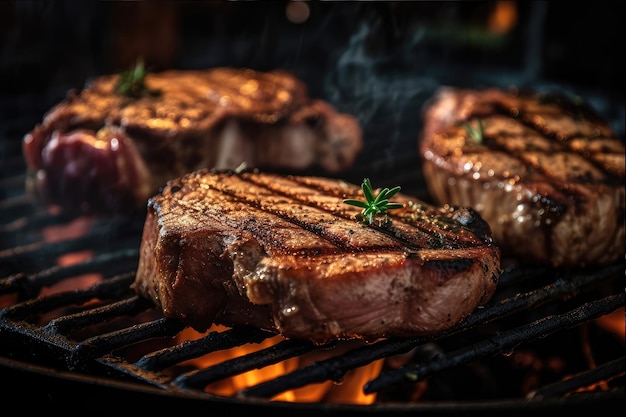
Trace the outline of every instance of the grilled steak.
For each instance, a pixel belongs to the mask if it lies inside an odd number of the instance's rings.
[[[215,68],[208,70],[148,73],[143,82],[150,93],[137,97],[129,97],[116,92],[120,74],[97,77],[80,92],[73,92],[46,114],[43,121],[24,137],[23,148],[28,168],[27,189],[44,202],[71,210],[91,213],[145,209],[146,199],[168,180],[203,167],[234,169],[244,163],[251,167],[298,172],[313,168],[336,174],[351,166],[362,145],[361,127],[355,117],[337,112],[325,101],[309,99],[304,83],[285,71],[257,72],[247,69]]]
[[[290,338],[302,338],[317,342],[351,338],[374,339],[381,337],[419,335],[440,331],[458,323],[479,305],[487,302],[495,290],[500,272],[500,251],[492,242],[488,225],[470,208],[434,208],[402,194],[396,194],[391,201],[403,204],[403,208],[388,211],[388,221],[375,221],[371,225],[356,220],[361,209],[341,203],[345,198],[363,199],[361,188],[335,179],[307,176],[290,176],[251,171],[244,172],[199,170],[168,182],[162,192],[149,199],[134,290],[158,305],[166,316],[177,318],[199,331],[204,331],[213,323],[228,325],[248,324],[272,330]]]
[[[623,258],[625,252],[624,213],[625,150],[623,141],[587,107],[564,96],[494,89],[479,91],[443,88],[435,96],[425,110],[423,135],[419,143],[425,177],[430,191],[436,202],[472,207],[489,223],[496,243],[501,249],[503,257],[521,258],[526,261],[561,267],[578,267],[596,264],[607,264]],[[474,139],[470,132],[479,130],[482,125],[482,138]]]

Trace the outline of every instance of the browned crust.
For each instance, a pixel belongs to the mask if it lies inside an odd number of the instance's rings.
[[[321,168],[324,172],[337,173],[351,167],[362,146],[362,131],[356,116],[337,112],[329,103],[308,98],[306,85],[291,73],[279,70],[264,72],[243,68],[218,67],[206,70],[173,70],[146,74],[145,86],[158,94],[139,97],[127,97],[114,91],[120,75],[104,75],[93,79],[80,91],[73,91],[46,114],[43,121],[24,136],[23,151],[28,167],[27,189],[42,202],[84,212],[109,212],[144,208],[148,197],[156,192],[167,180],[201,168],[235,168],[244,163],[251,167],[299,172],[312,168]],[[67,168],[80,165],[80,172]]]
[[[472,210],[430,207],[404,194],[393,198],[406,206],[389,214],[392,223],[365,225],[354,220],[359,209],[342,203],[343,198],[362,198],[359,187],[331,179],[275,175],[247,172],[239,175],[202,170],[169,182],[163,192],[151,199],[135,289],[161,306],[166,315],[178,318],[200,330],[206,329],[214,322],[230,325],[245,323],[275,330],[287,337],[304,338],[318,342],[355,337],[369,339],[382,337],[426,334],[451,327],[469,314],[479,305],[487,302],[495,290],[500,272],[499,249],[492,243],[489,228]],[[202,302],[213,305],[199,309]]]
[[[490,225],[496,242],[507,257],[519,257],[525,261],[567,267],[576,267],[613,262],[624,257],[624,144],[608,126],[585,108],[561,98],[557,101],[535,94],[525,94],[494,89],[479,91],[446,88],[439,91],[427,108],[424,117],[424,130],[419,145],[425,177],[430,191],[437,202],[474,207]],[[481,119],[485,136],[481,143],[476,143],[461,124],[462,120],[476,124]]]

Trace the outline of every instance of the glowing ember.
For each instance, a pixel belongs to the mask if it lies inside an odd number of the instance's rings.
[[[596,324],[605,330],[614,335],[620,340],[622,344],[626,344],[626,323],[625,319],[626,317],[626,313],[625,308],[620,308],[622,309],[618,309],[612,313],[601,317],[596,320]]]
[[[376,400],[376,394],[363,394],[363,384],[379,375],[385,360],[381,359],[362,367],[349,371],[339,382],[327,381],[283,392],[270,399],[274,401],[312,403],[321,402],[343,404],[373,404]],[[316,351],[258,369],[253,370],[222,380],[207,385],[204,390],[209,393],[226,397],[230,397],[247,388],[275,378],[317,361],[325,359],[343,353],[348,349],[354,347],[354,342],[346,342],[329,351]],[[281,336],[275,336],[257,344],[248,344],[230,349],[214,352],[183,363],[197,368],[205,368],[230,359],[240,357],[253,352],[270,347],[284,340]],[[178,343],[188,340],[194,340],[206,335],[206,333],[198,333],[188,328],[179,334]],[[208,332],[226,330],[220,326],[213,326]]]
[[[489,18],[488,27],[491,32],[502,35],[507,33],[516,25],[517,19],[517,7],[514,1],[498,1],[495,3],[495,7]]]
[[[50,243],[60,242],[66,240],[75,239],[88,234],[90,229],[94,222],[94,219],[87,217],[79,217],[68,224],[49,226],[42,230],[42,237],[45,242]],[[50,287],[42,288],[40,295],[47,295],[69,290],[80,288],[84,288],[94,284],[102,279],[102,274],[84,274],[70,279],[66,279]],[[58,266],[67,266],[81,263],[93,257],[93,251],[89,250],[85,250],[76,252],[64,254],[57,259]]]

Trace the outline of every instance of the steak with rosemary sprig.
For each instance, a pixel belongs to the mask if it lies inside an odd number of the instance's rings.
[[[42,122],[24,137],[23,150],[28,169],[26,187],[38,201],[70,211],[103,214],[145,209],[146,200],[170,179],[203,167],[235,169],[243,164],[277,171],[302,172],[308,169],[335,174],[350,168],[362,145],[362,133],[358,120],[354,116],[337,112],[328,102],[308,97],[306,85],[292,74],[284,71],[259,72],[244,68],[219,67],[206,70],[173,70],[146,74],[139,70],[96,77],[80,91],[71,91],[66,98],[47,113]]]
[[[624,259],[625,247],[624,209],[625,205],[625,154],[624,141],[582,101],[561,95],[495,89],[467,90],[446,87],[441,89],[425,108],[423,133],[419,143],[419,151],[422,157],[424,174],[430,193],[438,204],[461,205],[474,208],[490,226],[496,243],[501,248],[503,257],[539,264],[570,268],[607,264]]]
[[[205,331],[214,323],[230,326],[250,325],[276,332],[288,338],[306,339],[316,343],[353,338],[372,340],[383,337],[424,335],[450,328],[465,318],[479,305],[486,303],[495,291],[500,273],[500,251],[492,242],[488,225],[472,209],[430,206],[401,193],[394,194],[392,202],[403,206],[376,215],[371,223],[364,221],[359,208],[343,203],[344,199],[364,199],[362,191],[358,186],[335,179],[308,176],[280,175],[256,171],[243,172],[200,170],[168,182],[162,191],[149,200],[134,288],[137,293],[153,301],[167,317],[176,318],[199,331]]]

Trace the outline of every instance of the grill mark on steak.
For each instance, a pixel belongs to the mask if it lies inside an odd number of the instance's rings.
[[[227,186],[222,186],[219,180],[211,184],[219,193],[215,198],[220,199],[222,195],[231,197],[231,202],[241,202],[264,213],[271,214],[300,227],[330,242],[339,249],[359,252],[364,251],[384,251],[401,249],[411,252],[426,248],[449,249],[467,248],[477,245],[480,239],[442,212],[437,213],[436,221],[431,220],[435,210],[428,211],[431,215],[430,222],[423,222],[429,216],[424,208],[410,208],[409,199],[401,197],[396,201],[402,201],[409,208],[397,210],[405,215],[390,215],[392,224],[363,226],[354,221],[354,211],[346,206],[343,210],[336,210],[319,199],[319,195],[332,195],[334,199],[355,198],[363,198],[359,187],[346,185],[343,195],[334,189],[309,181],[298,180],[293,177],[267,174],[263,176],[244,174],[233,176],[236,181],[241,180],[260,188],[248,189],[231,183]],[[346,236],[356,232],[357,227],[366,227],[374,229],[368,233],[376,234],[376,238],[370,238],[368,242],[380,242],[366,247],[360,241],[358,245],[352,245]],[[250,228],[260,234],[265,233],[262,229],[251,223]],[[284,196],[285,200],[275,199],[276,195]],[[342,226],[337,230],[330,230],[338,225]],[[222,175],[233,175],[233,173],[223,173]],[[331,206],[336,208],[336,200]],[[418,226],[416,219],[422,222]],[[265,194],[266,200],[261,199]],[[314,251],[321,253],[318,248]],[[204,214],[206,210],[200,209]]]
[[[504,106],[503,102],[495,105],[501,114],[519,121],[532,129],[538,134],[549,140],[550,152],[572,153],[580,156],[604,174],[602,178],[595,178],[589,173],[585,177],[580,178],[580,182],[611,183],[609,184],[617,185],[621,183],[614,170],[601,160],[594,158],[595,155],[608,154],[613,154],[617,157],[623,157],[623,150],[617,149],[613,147],[606,146],[593,152],[583,147],[575,148],[570,147],[570,142],[577,138],[584,138],[585,142],[589,143],[589,139],[586,132],[579,130],[567,133],[565,132],[551,131],[541,127],[544,126],[536,120],[537,115],[533,113],[521,110],[517,113],[513,108]],[[591,119],[598,123],[602,123],[596,115],[588,109],[584,110],[580,109],[580,111],[571,113],[575,119],[587,120]],[[607,140],[611,143],[618,138],[613,135],[604,135],[601,129],[597,129],[597,134],[592,137],[593,141],[603,140]],[[550,172],[540,167],[542,166],[532,166],[540,170],[550,177]],[[562,116],[555,108],[554,116]],[[557,103],[565,103],[566,101],[561,100]],[[574,108],[572,104],[569,108]]]
[[[403,223],[391,222],[375,223],[372,227],[377,227],[382,232],[407,241],[407,246],[416,245],[420,247],[445,247],[440,243],[444,238],[448,243],[452,242],[456,245],[461,241],[465,242],[470,246],[477,243],[476,238],[486,241],[491,239],[489,227],[471,208],[446,207],[448,208],[427,208],[417,201],[401,194],[394,200],[405,205],[405,210],[395,210],[385,214],[391,219],[399,220]],[[313,187],[317,190],[316,197],[321,193],[333,195],[338,198],[364,199],[360,187],[345,185],[349,187],[349,192],[340,193],[339,190],[325,185],[325,178],[320,184],[314,185],[315,181],[320,181],[320,178],[295,176],[291,178],[296,182]],[[408,222],[415,229],[398,231],[398,227],[405,228]],[[320,207],[320,199],[314,198],[312,203]],[[471,228],[462,231],[464,224],[471,224]],[[464,221],[460,222],[454,218],[464,216]],[[433,220],[433,214],[438,211],[435,223]],[[439,233],[446,236],[432,237]],[[352,220],[354,216],[344,217]]]
[[[311,169],[329,173],[338,173],[350,168],[362,147],[362,130],[356,117],[336,110],[330,103],[309,97],[305,83],[293,74],[279,70],[263,72],[242,68],[219,67],[205,70],[172,70],[146,74],[145,83],[149,89],[159,91],[159,95],[131,98],[117,93],[115,87],[120,75],[103,75],[90,80],[82,90],[72,92],[45,114],[43,120],[23,137],[23,152],[27,165],[26,189],[43,204],[82,214],[105,214],[143,209],[149,197],[157,193],[167,180],[201,168],[234,169],[241,165],[279,172],[301,173]]]
[[[241,230],[248,230],[262,237],[270,237],[275,231],[265,229],[258,224],[256,220],[259,216],[271,215],[287,223],[298,226],[331,244],[330,246],[311,248],[299,247],[297,252],[307,255],[318,255],[335,254],[343,250],[348,250],[355,252],[364,248],[352,245],[346,240],[330,232],[328,226],[337,218],[330,213],[318,212],[315,220],[305,221],[293,215],[288,215],[289,210],[293,210],[303,217],[313,217],[315,213],[306,207],[318,208],[292,198],[286,193],[282,193],[283,199],[277,199],[267,191],[271,189],[249,182],[257,188],[248,187],[246,191],[242,191],[242,184],[238,184],[235,188],[225,187],[220,187],[220,181],[211,184],[211,188],[203,189],[203,198],[215,205],[231,206],[235,205],[237,211],[245,212],[247,218],[243,220],[244,224]],[[187,208],[187,215],[196,216],[199,222],[203,217],[209,216],[219,221],[229,222],[230,216],[226,215],[219,209],[209,209],[202,203],[190,203],[180,199],[177,203]],[[378,242],[367,247],[367,251],[386,251],[399,248],[397,242],[381,239],[371,239]],[[170,189],[170,194],[186,191],[176,186]],[[237,181],[241,179],[240,175],[234,175],[228,173],[219,175],[228,175]],[[233,227],[239,227],[238,219],[227,225]],[[280,209],[276,207],[288,205],[289,209]],[[323,221],[327,226],[319,224]]]
[[[622,179],[617,177],[612,169],[601,161],[593,158],[593,154],[584,148],[572,149],[568,144],[571,140],[586,136],[582,129],[568,133],[542,129],[542,124],[537,121],[537,114],[518,108],[509,107],[502,103],[495,103],[492,113],[479,112],[469,113],[467,119],[471,120],[474,116],[480,117],[484,124],[488,124],[492,115],[501,115],[533,130],[522,135],[499,131],[495,134],[483,133],[482,147],[470,151],[477,154],[499,151],[506,152],[510,156],[515,157],[528,171],[532,171],[534,175],[521,177],[519,183],[544,182],[554,189],[550,191],[551,199],[538,193],[539,203],[548,206],[551,217],[556,218],[562,214],[567,204],[586,201],[586,193],[573,185],[590,183],[618,185],[622,183]],[[554,171],[547,169],[547,165],[538,163],[527,156],[530,150],[534,156],[541,155],[548,157],[554,154],[562,157],[564,162],[571,162],[585,165],[589,164],[601,172],[597,173],[592,172],[588,166],[583,166],[581,175],[574,178],[568,177],[566,181],[554,175]],[[506,142],[519,136],[526,144],[531,134],[536,134],[544,146],[535,145],[518,150],[507,148]],[[623,154],[616,150],[605,147],[603,153],[614,153],[616,157],[623,158]],[[617,139],[613,136],[599,136],[597,138]],[[591,113],[581,111],[577,117],[587,114],[592,117]],[[553,114],[557,116],[562,116],[555,110]],[[568,164],[570,170],[576,167]],[[471,153],[467,147],[465,153]],[[465,131],[459,133],[466,135]]]
[[[304,338],[321,343],[331,340],[356,337],[373,340],[380,337],[427,334],[450,327],[469,314],[477,305],[486,303],[495,290],[500,272],[500,253],[488,233],[488,226],[470,210],[449,208],[441,209],[415,201],[410,206],[411,197],[398,193],[393,200],[406,203],[385,226],[362,224],[354,218],[360,209],[341,203],[347,197],[362,197],[358,186],[331,179],[262,173],[258,171],[235,172],[203,169],[169,181],[167,186],[149,201],[134,289],[160,306],[166,316],[178,318],[199,331],[204,331],[213,323],[228,325],[247,324],[273,330],[287,337]],[[434,238],[428,238],[426,230],[432,231]],[[415,225],[426,222],[421,231]],[[434,240],[441,244],[428,246]]]
[[[401,194],[396,197],[394,201],[404,204],[405,208],[385,213],[392,222],[383,222],[370,225],[379,231],[403,242],[410,249],[427,247],[431,248],[458,247],[473,246],[482,240],[487,241],[491,238],[488,225],[471,209],[451,207],[445,208],[427,208],[417,201]],[[332,194],[338,198],[364,199],[360,187],[348,185],[349,191],[339,195],[338,190],[320,184],[315,187],[315,196],[322,194]],[[292,177],[296,182],[313,185],[317,178]],[[333,213],[349,220],[354,221],[354,214],[349,214],[341,210]],[[454,218],[464,216],[467,223],[471,223],[471,227],[466,227]],[[314,198],[312,203],[321,208],[319,198]]]
[[[491,224],[497,244],[508,254],[530,254],[544,263],[585,265],[599,258],[603,264],[623,252],[623,226],[613,220],[624,218],[624,144],[605,123],[590,108],[559,96],[546,96],[531,92],[505,92],[494,89],[479,91],[448,88],[442,90],[425,110],[425,122],[420,151],[424,159],[425,178],[436,201],[476,207],[483,218]],[[483,123],[483,139],[477,144],[462,125],[463,120],[475,124],[477,119]],[[603,251],[581,241],[592,236],[596,247],[611,246],[619,252]],[[606,233],[614,243],[600,242],[604,234],[595,228],[609,228]],[[520,249],[534,245],[537,240],[541,249]],[[488,207],[489,203],[502,208]]]

